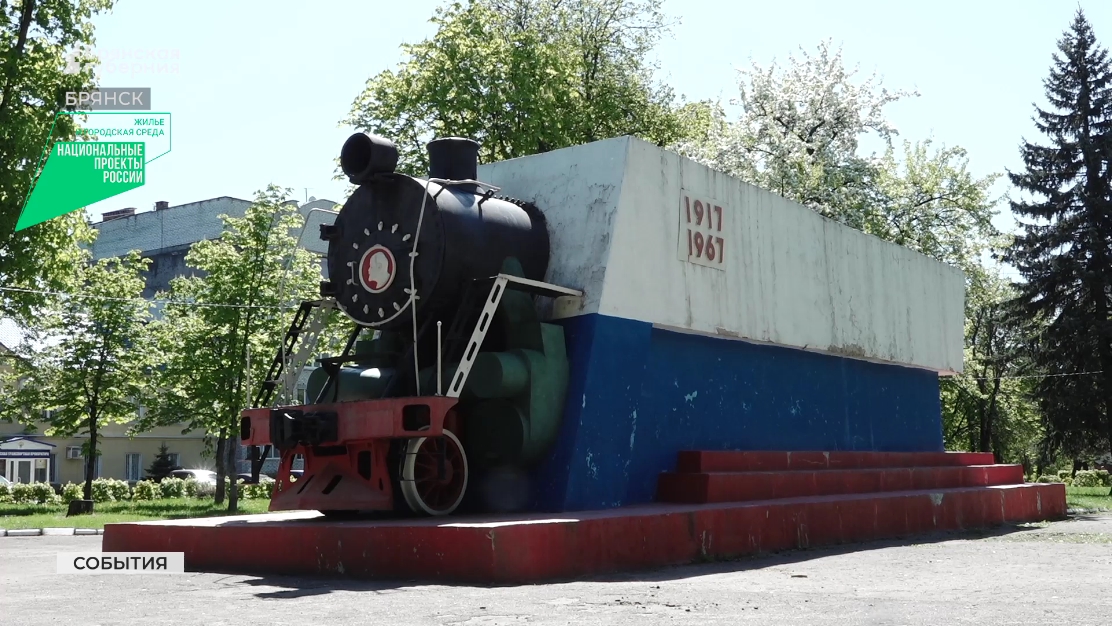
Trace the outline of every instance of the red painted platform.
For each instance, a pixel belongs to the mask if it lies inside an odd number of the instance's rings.
[[[1064,484],[1025,484],[1014,466],[991,466],[991,455],[942,454],[931,456],[850,453],[682,453],[678,473],[661,476],[661,497],[688,501],[571,514],[378,521],[360,520],[337,521],[312,513],[278,514],[106,525],[103,544],[104,551],[181,551],[190,570],[253,573],[344,575],[369,578],[437,580],[483,583],[526,583],[737,557],[758,553],[1061,518],[1066,514]]]

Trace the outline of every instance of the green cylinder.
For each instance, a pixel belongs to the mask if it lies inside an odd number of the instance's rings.
[[[381,397],[393,374],[393,369],[354,367],[342,367],[338,373],[339,393],[336,400],[341,402],[372,399]],[[310,375],[306,385],[306,403],[314,403],[328,380],[327,372],[322,368],[317,368]],[[325,402],[332,402],[332,390],[330,390],[327,397],[321,400]]]
[[[524,360],[515,354],[504,352],[480,352],[475,360],[468,378],[466,387],[469,394],[479,398],[506,398],[513,397],[521,393],[527,388],[529,381],[529,372]]]

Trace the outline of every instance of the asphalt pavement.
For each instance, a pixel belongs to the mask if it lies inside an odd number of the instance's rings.
[[[491,588],[426,584],[409,581],[377,582],[340,579],[247,576],[209,573],[163,574],[57,574],[57,553],[100,551],[101,536],[0,537],[0,626],[22,626],[67,623],[95,626],[125,624],[190,626],[429,624],[433,625],[606,624],[646,626],[652,624],[960,625],[1065,624],[1071,626],[1112,625],[1112,516],[1083,516],[1052,524],[1003,528],[981,533],[951,534],[924,538],[791,552],[730,562],[680,567],[557,584]]]

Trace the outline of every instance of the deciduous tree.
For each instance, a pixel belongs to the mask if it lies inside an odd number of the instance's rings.
[[[679,112],[671,90],[655,81],[648,53],[669,27],[658,0],[471,0],[466,4],[454,3],[438,10],[432,20],[438,29],[431,39],[402,47],[406,58],[398,68],[373,76],[353,105],[347,124],[395,140],[407,172],[424,175],[427,165],[424,144],[437,135],[471,136],[482,144],[480,158],[485,162],[508,159],[622,135],[636,135],[664,146],[683,137],[690,117]]]
[[[149,261],[132,252],[126,256],[79,264],[74,270],[78,275],[79,294],[59,297],[53,309],[39,309],[39,322],[28,337],[6,386],[9,391],[0,401],[5,417],[33,424],[45,413],[46,435],[63,437],[86,434],[84,498],[90,499],[98,452],[98,438],[104,424],[132,422],[138,418],[138,409],[150,392],[148,383],[155,358],[148,340],[149,303],[140,297],[145,283],[142,274]]]
[[[1041,415],[1031,393],[1037,373],[1033,370],[1029,352],[1025,348],[1025,337],[1033,325],[1011,314],[1008,303],[1014,295],[1014,288],[994,270],[985,268],[973,274],[966,296],[966,309],[964,372],[960,375],[942,378],[941,384],[944,438],[949,448],[993,452],[998,462],[1019,462],[1029,469],[1045,460],[1040,447],[1043,434],[1040,421]]]
[[[163,356],[159,379],[160,393],[149,414],[153,422],[186,424],[188,430],[203,430],[217,437],[218,502],[222,501],[225,475],[235,476],[234,459],[240,412],[250,405],[252,391],[247,384],[260,385],[299,304],[319,289],[320,271],[312,254],[294,245],[303,221],[295,203],[285,201],[291,191],[272,187],[259,194],[242,219],[224,216],[224,230],[219,239],[197,242],[186,256],[186,265],[201,272],[196,276],[174,278],[158,328],[159,342]],[[229,507],[233,512],[237,505],[235,489],[229,493]],[[251,368],[246,365],[250,354]]]
[[[898,131],[885,115],[885,106],[916,93],[887,90],[875,75],[859,80],[857,71],[846,68],[840,51],[823,42],[813,54],[803,50],[783,67],[774,63],[766,67],[753,63],[750,69],[739,72],[740,117],[730,122],[719,107],[701,111],[687,127],[690,136],[674,144],[676,149],[710,166],[805,205],[830,218],[971,271],[979,264],[981,254],[998,242],[999,234],[991,223],[994,203],[988,193],[996,176],[978,178],[969,173],[966,151],[956,147],[937,147],[929,140],[897,146],[892,142]],[[884,150],[880,154],[864,152],[862,144],[871,140]]]
[[[113,0],[0,0],[0,283],[9,289],[0,292],[0,315],[29,320],[35,307],[47,302],[41,291],[69,291],[74,288],[72,267],[80,261],[77,245],[91,240],[91,230],[83,228],[81,213],[55,219],[18,232],[13,232],[48,142],[73,139],[74,121],[71,115],[56,116],[63,108],[65,91],[88,91],[94,87],[95,58],[86,51],[93,42],[92,15],[112,8]]]

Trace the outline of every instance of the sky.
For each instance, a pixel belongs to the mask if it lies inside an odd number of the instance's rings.
[[[172,151],[149,167],[145,186],[89,207],[94,215],[128,206],[149,211],[159,199],[174,205],[221,196],[250,198],[271,183],[294,189],[298,201],[312,196],[343,202],[346,182],[334,180],[335,158],[352,128],[340,125],[368,78],[400,63],[400,44],[417,42],[435,33],[429,19],[441,0],[374,1],[366,0],[119,1],[113,11],[94,18],[102,87],[151,87],[153,110],[172,113]],[[1103,45],[1112,45],[1112,2],[1090,0],[893,2],[865,0],[752,2],[748,1],[665,0],[664,9],[676,24],[654,52],[660,68],[658,77],[690,100],[736,97],[738,68],[781,61],[801,48],[812,50],[825,39],[842,48],[844,60],[865,76],[876,72],[890,90],[916,90],[922,95],[890,105],[886,113],[907,140],[933,139],[935,143],[966,148],[971,172],[978,176],[1018,169],[1021,139],[1039,140],[1031,119],[1058,40],[1079,6],[1084,9]],[[997,226],[1011,231],[1014,225],[1003,203]],[[134,60],[135,53],[166,56],[166,60]],[[993,189],[1001,197],[1009,191],[1003,178]]]

